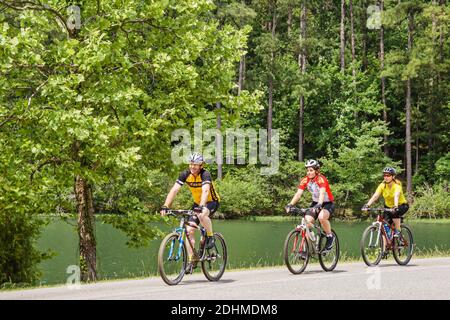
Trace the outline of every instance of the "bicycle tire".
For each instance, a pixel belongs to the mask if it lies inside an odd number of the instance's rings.
[[[165,262],[171,260],[169,256],[168,260],[166,250],[169,246],[176,246],[174,251],[178,250],[176,245],[181,243],[179,239],[180,234],[174,232],[169,234],[162,240],[158,253],[158,269],[161,277],[166,284],[171,285],[176,285],[181,281],[184,276],[186,268],[187,262],[187,251],[185,242],[182,243],[182,247],[181,254],[182,254],[181,261],[181,266],[178,272],[178,267],[174,267],[174,273],[173,278],[169,273],[168,267],[165,269]],[[172,260],[176,262],[178,261]]]
[[[285,241],[284,248],[284,260],[287,267],[291,273],[296,274],[301,274],[306,268],[309,261],[310,256],[309,251],[309,246],[306,237],[304,238],[301,237],[301,231],[294,229],[288,235]],[[299,242],[301,246],[302,241],[307,241],[303,243],[303,250],[306,256],[304,260],[296,250]],[[300,268],[296,268],[294,264],[296,261],[300,262],[299,267]],[[292,251],[290,245],[291,241],[294,241]]]
[[[335,238],[335,242],[331,251],[330,252],[334,252],[335,254],[332,262],[330,266],[326,265],[325,259],[324,258],[329,254],[327,253],[321,253],[324,246],[325,246],[326,240],[326,235],[323,233],[321,233],[319,241],[319,252],[318,254],[319,262],[323,270],[327,272],[333,271],[337,265],[340,255],[339,239],[335,231],[332,229],[331,231]]]
[[[226,266],[228,257],[227,256],[227,248],[225,240],[222,234],[218,233],[214,233],[215,246],[211,249],[204,249],[205,251],[201,265],[203,273],[209,281],[218,281],[223,275],[225,271]],[[216,275],[212,273],[212,263],[216,264],[218,260],[217,258],[221,259],[222,263],[220,264]]]
[[[406,225],[402,224],[401,227],[401,235],[402,239],[399,239],[394,240],[393,245],[393,255],[396,262],[400,265],[407,265],[411,259],[412,258],[414,249],[413,236],[411,229]],[[405,261],[401,259],[401,251],[403,251],[401,248],[406,248],[403,246],[400,248],[397,242],[400,240],[407,241],[407,248],[411,249],[407,253]],[[405,235],[407,235],[407,239],[405,239]]]
[[[377,236],[379,227],[377,226],[371,225],[364,230],[360,243],[360,249],[362,257],[367,266],[371,267],[376,266],[379,264],[383,256],[384,251],[383,242],[383,236],[381,232],[380,231],[379,239],[379,243],[377,247],[379,247],[379,253],[376,253],[372,255],[375,259],[370,259],[369,256],[369,252],[367,252],[365,245],[365,239],[372,234],[372,240],[373,238],[374,233]]]

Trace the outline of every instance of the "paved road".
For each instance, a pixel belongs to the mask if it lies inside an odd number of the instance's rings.
[[[152,278],[141,280],[112,281],[87,285],[83,285],[78,289],[71,289],[66,286],[26,290],[9,291],[0,293],[0,300],[11,299],[133,299],[165,300],[204,299],[206,295],[208,299],[245,300],[266,299],[270,300],[311,299],[450,299],[450,258],[413,259],[407,267],[398,266],[394,261],[382,261],[378,268],[367,268],[363,262],[339,264],[334,272],[327,273],[321,270],[319,265],[310,265],[302,275],[293,275],[284,267],[277,267],[257,270],[225,272],[221,281],[212,283],[206,280],[202,274],[187,275],[178,286],[168,286],[159,278]]]

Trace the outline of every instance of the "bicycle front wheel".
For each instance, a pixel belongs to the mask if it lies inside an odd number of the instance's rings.
[[[402,224],[401,231],[399,237],[395,237],[393,243],[393,254],[394,258],[399,265],[407,265],[412,257],[414,248],[412,232],[408,226]]]
[[[363,233],[360,243],[360,248],[362,257],[367,266],[375,266],[379,264],[382,258],[384,250],[383,245],[383,237],[378,225],[374,225],[367,227]]]
[[[302,273],[305,269],[308,263],[309,259],[309,248],[308,243],[306,237],[302,237],[302,232],[294,229],[288,235],[285,241],[284,248],[284,257],[285,263],[290,272],[294,274],[298,274]]]
[[[334,230],[331,230],[334,237],[334,242],[333,246],[330,251],[324,251],[325,246],[327,239],[326,235],[322,232],[319,241],[319,262],[323,270],[328,272],[334,270],[338,262],[340,254],[339,241],[337,235]]]
[[[159,272],[164,282],[169,285],[175,285],[179,283],[182,279],[185,273],[187,262],[187,253],[185,243],[180,239],[181,235],[174,232],[166,236],[161,243],[158,254],[158,266]]]
[[[225,241],[223,236],[219,233],[214,233],[214,237],[215,243],[213,249],[205,249],[206,251],[203,257],[202,266],[202,270],[206,278],[210,281],[217,281],[221,278],[224,273],[226,267],[227,261],[227,249]]]

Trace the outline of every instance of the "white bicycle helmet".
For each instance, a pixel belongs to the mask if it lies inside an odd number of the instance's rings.
[[[391,174],[392,175],[396,175],[396,170],[394,168],[390,167],[386,167],[383,169],[383,173]]]
[[[311,160],[306,161],[305,166],[306,168],[311,167],[317,170],[318,168],[319,170],[320,166],[319,162],[313,159],[309,159]]]
[[[196,152],[194,153],[192,153],[189,157],[189,162],[191,163],[198,164],[202,164],[204,163],[204,159],[202,155]]]

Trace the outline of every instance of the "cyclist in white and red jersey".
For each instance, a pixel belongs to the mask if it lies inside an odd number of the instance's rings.
[[[305,164],[307,171],[307,175],[300,182],[297,193],[296,193],[291,201],[285,208],[286,212],[289,213],[291,209],[300,199],[305,189],[311,192],[313,201],[311,205],[313,209],[305,215],[306,222],[308,223],[308,226],[312,226],[317,218],[318,218],[327,236],[327,241],[325,246],[325,250],[328,251],[332,249],[335,239],[331,231],[331,225],[329,220],[334,211],[334,199],[328,181],[325,176],[320,173],[320,165],[318,161],[314,160],[308,160]]]

